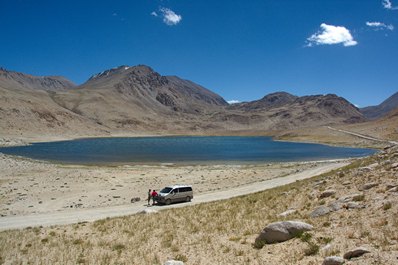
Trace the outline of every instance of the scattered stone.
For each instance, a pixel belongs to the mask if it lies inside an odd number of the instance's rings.
[[[326,257],[323,262],[322,265],[340,265],[345,263],[343,262],[345,262],[343,258],[336,256],[329,256],[331,257]]]
[[[386,189],[389,190],[393,188],[398,186],[397,184],[390,184],[392,183],[386,185]]]
[[[388,192],[398,192],[398,187],[394,187],[390,189],[389,188]]]
[[[114,199],[120,198],[122,196],[113,196]]]
[[[372,168],[370,167],[363,167],[359,168],[359,171],[364,172],[368,172],[372,171]]]
[[[293,238],[299,234],[305,231],[309,231],[313,229],[313,226],[303,222],[297,221],[284,221],[280,222],[275,222],[270,224],[266,226],[257,238],[256,237],[255,244],[261,248],[264,244],[270,244],[279,242],[283,242]]]
[[[365,206],[355,202],[349,202],[343,206],[344,208],[349,209],[356,209],[365,208]]]
[[[329,189],[330,190],[326,190],[321,193],[319,197],[322,198],[330,197],[331,196],[335,194],[336,192],[335,190]]]
[[[293,214],[297,212],[298,211],[294,209],[290,209],[286,211],[279,214],[278,216],[281,217],[285,217],[291,214]]]
[[[359,190],[368,190],[379,185],[378,183],[374,182],[370,183],[367,183],[362,186]]]
[[[370,253],[370,251],[365,248],[361,247],[359,247],[345,253],[343,257],[345,258],[343,259],[348,259],[348,260],[352,258],[359,257],[367,253]]]
[[[331,212],[331,209],[329,207],[323,206],[319,206],[317,207],[311,212],[310,217],[313,218],[314,218],[325,215]]]
[[[158,213],[158,211],[153,209],[145,209],[142,211],[138,213],[143,214],[151,214]]]
[[[363,200],[364,196],[362,193],[354,193],[356,194],[352,194],[341,197],[338,201],[344,203],[352,201],[358,201]]]
[[[395,163],[390,166],[393,168],[398,168],[398,163]]]
[[[329,209],[332,211],[337,211],[341,209],[342,209],[342,204],[338,201],[334,201],[336,202],[333,202],[329,204],[328,205]]]
[[[330,250],[332,247],[332,245],[330,244],[328,244],[324,246],[320,249],[321,252],[325,252]]]
[[[134,197],[131,199],[131,203],[139,202],[141,199],[138,197]]]
[[[347,186],[351,184],[351,182],[350,181],[346,181],[342,183],[342,185]]]
[[[181,261],[171,260],[167,261],[163,264],[166,265],[183,265],[185,264]]]

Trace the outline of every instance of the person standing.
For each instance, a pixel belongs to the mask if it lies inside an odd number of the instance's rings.
[[[152,200],[153,200],[152,204],[153,206],[156,202],[156,197],[158,196],[158,192],[157,194],[156,190],[153,190],[151,194],[152,196]]]
[[[147,195],[149,196],[147,197],[148,207],[150,205],[150,201],[152,196],[151,191],[151,190],[150,188]]]

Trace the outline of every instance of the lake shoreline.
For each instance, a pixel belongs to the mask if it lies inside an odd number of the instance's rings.
[[[10,155],[14,155],[63,165],[74,165],[97,166],[151,165],[193,166],[200,165],[215,165],[219,164],[228,165],[242,164],[243,165],[273,163],[298,162],[355,158],[371,155],[377,150],[366,148],[339,147],[315,143],[304,143],[284,141],[274,141],[272,137],[265,136],[158,136],[144,137],[85,138],[74,140],[35,143],[27,146],[13,146],[0,148],[0,152]]]

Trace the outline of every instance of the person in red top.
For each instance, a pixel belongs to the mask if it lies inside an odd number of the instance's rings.
[[[159,194],[155,191],[157,190],[153,190],[151,194],[152,196],[152,202],[153,200],[152,204],[153,206],[156,202],[156,200],[155,200],[158,195]]]

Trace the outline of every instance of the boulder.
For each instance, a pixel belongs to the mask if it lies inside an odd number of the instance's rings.
[[[314,218],[325,215],[331,212],[331,209],[329,207],[323,206],[319,206],[317,207],[311,212],[310,217],[313,218]]]
[[[181,261],[171,260],[167,261],[163,264],[166,265],[183,265],[185,264]]]
[[[305,231],[309,231],[313,229],[312,225],[303,222],[297,221],[284,221],[280,222],[275,222],[267,225],[256,239],[254,244],[261,247],[265,244],[270,244],[274,243],[283,242],[293,238],[299,234]]]
[[[326,190],[321,193],[319,197],[322,198],[330,197],[331,196],[335,194],[336,192],[335,190],[329,189],[330,190]]]
[[[331,211],[337,211],[341,209],[342,208],[342,204],[338,201],[335,201],[330,203],[329,202],[328,206]]]
[[[348,259],[348,260],[352,258],[359,257],[367,253],[370,253],[370,251],[365,248],[361,247],[359,247],[345,253],[343,257],[345,258],[343,259]]]
[[[336,256],[329,256],[331,257],[326,257],[323,262],[322,265],[340,265],[345,263],[343,262],[345,262],[343,258]]]
[[[359,190],[368,190],[379,185],[378,183],[374,182],[370,183],[367,183],[362,186]]]

